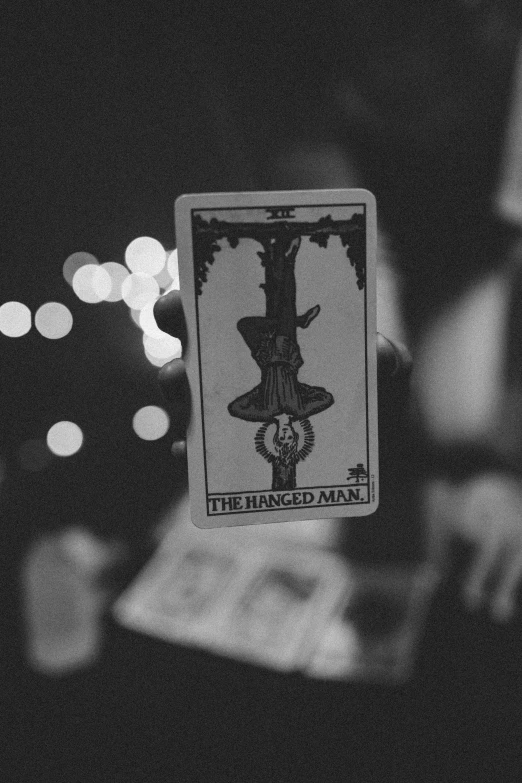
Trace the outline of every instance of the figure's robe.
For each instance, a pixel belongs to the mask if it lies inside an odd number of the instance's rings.
[[[261,382],[250,391],[242,395],[229,404],[228,410],[231,415],[247,421],[264,422],[272,420],[279,414],[287,414],[295,419],[304,419],[323,411],[332,405],[334,401],[333,396],[323,388],[312,386],[298,381],[297,374],[303,362],[298,345],[285,336],[267,334],[266,325],[260,323],[269,319],[257,318],[259,339],[252,346],[252,340],[248,341],[249,347],[253,348],[252,355],[261,370]]]

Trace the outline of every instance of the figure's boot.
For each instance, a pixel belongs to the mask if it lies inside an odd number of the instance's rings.
[[[318,304],[311,308],[302,315],[298,317],[296,321],[296,325],[303,329],[308,327],[311,322],[316,318],[320,311],[320,305]]]
[[[284,259],[286,263],[293,265],[295,264],[296,257],[301,243],[301,236],[296,236],[291,239],[284,251]]]

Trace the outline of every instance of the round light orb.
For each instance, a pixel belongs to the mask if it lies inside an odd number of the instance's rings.
[[[99,262],[95,256],[87,252],[80,251],[72,254],[67,258],[63,265],[62,271],[65,279],[70,286],[72,286],[74,276],[78,269],[86,265],[98,265]]]
[[[17,301],[10,301],[0,305],[0,332],[6,336],[11,337],[19,337],[24,335],[31,330],[31,313],[28,307],[22,303]]]
[[[140,322],[140,315],[141,311],[135,309],[129,308],[129,314],[131,318],[135,325],[141,329]]]
[[[124,281],[129,275],[129,273],[125,266],[116,262],[106,262],[99,267],[107,272],[111,281],[111,289],[108,295],[105,296],[105,301],[114,302],[120,301],[122,298],[122,286]]]
[[[179,274],[178,257],[178,253],[177,249],[173,249],[170,253],[167,260],[167,269],[171,278],[172,282],[169,287],[169,290],[180,290]]]
[[[164,366],[169,360],[169,358],[158,358],[153,356],[145,350],[145,356],[149,363],[154,366],[159,368]]]
[[[162,244],[157,240],[147,236],[143,236],[135,239],[128,245],[125,251],[125,262],[130,270],[135,273],[139,273],[153,276],[160,273],[164,267],[166,262],[166,252]]]
[[[156,299],[159,294],[159,286],[156,280],[148,275],[140,273],[132,273],[124,281],[122,285],[122,298],[129,307],[135,310],[141,310],[147,303]]]
[[[149,441],[157,440],[164,436],[168,431],[170,424],[169,416],[165,410],[155,405],[151,405],[143,407],[137,411],[133,418],[132,424],[134,431],[141,439]]]
[[[64,305],[58,302],[47,302],[38,309],[35,315],[35,326],[41,335],[49,339],[59,339],[65,336],[71,331],[73,323],[73,317],[69,309]]]
[[[88,264],[81,267],[75,272],[72,283],[72,287],[79,299],[87,303],[98,303],[105,300],[110,295],[112,288],[111,278],[107,271],[101,266],[92,264]]]
[[[71,456],[79,451],[83,443],[83,433],[79,426],[72,422],[64,420],[56,423],[48,431],[46,440],[48,447],[53,454],[63,457]]]
[[[161,337],[157,338],[146,334],[143,337],[143,344],[146,352],[159,359],[163,358],[168,360],[181,357],[182,351],[181,343],[179,339],[163,333],[162,332]]]
[[[172,279],[171,278],[168,270],[166,266],[160,271],[160,273],[154,276],[157,281],[160,288],[164,290],[170,287],[172,283]]]
[[[147,303],[141,310],[139,316],[139,324],[144,333],[156,339],[160,339],[168,335],[159,328],[154,317],[154,306],[156,299]]]

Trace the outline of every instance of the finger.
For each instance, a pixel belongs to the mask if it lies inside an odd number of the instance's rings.
[[[458,510],[457,492],[447,479],[432,479],[426,482],[423,491],[423,508],[426,527],[426,546],[429,560],[442,572],[446,569],[449,561],[449,544],[451,536],[451,530],[454,517]]]
[[[466,594],[472,606],[486,599],[486,589],[490,595],[503,595],[504,574],[507,579],[508,591],[504,593],[508,596],[510,583],[511,573],[506,567],[506,562],[514,562],[517,553],[513,548],[513,542],[518,541],[520,526],[520,490],[517,482],[511,478],[493,473],[487,473],[468,483],[467,498],[463,503],[462,527],[470,538],[480,545],[479,555],[465,586]],[[490,587],[491,582],[499,585],[500,591],[496,590],[492,591]],[[494,580],[487,582],[489,576],[494,576]]]
[[[492,538],[482,543],[475,558],[473,560],[463,587],[463,591],[464,599],[470,611],[478,609],[485,601],[487,596],[486,587],[488,578],[495,566],[498,552],[495,539]]]
[[[183,438],[179,440],[174,440],[171,447],[171,452],[174,457],[185,458],[186,456],[186,442]]]
[[[513,618],[516,610],[516,593],[522,574],[522,551],[519,550],[504,569],[502,575],[500,582],[490,603],[491,609],[491,613],[494,619],[500,622],[506,622]]]
[[[179,359],[175,359],[162,367],[159,372],[159,380],[162,391],[169,405],[171,415],[173,436],[175,440],[184,440],[187,426],[190,416],[191,404],[190,389],[183,360]]]
[[[181,341],[184,351],[187,345],[187,333],[186,324],[179,290],[173,290],[157,300],[154,306],[154,316],[159,329],[177,338]]]
[[[377,333],[377,362],[378,380],[379,384],[394,379],[398,380],[407,379],[411,373],[412,365],[412,356],[404,345],[395,343],[380,333]]]

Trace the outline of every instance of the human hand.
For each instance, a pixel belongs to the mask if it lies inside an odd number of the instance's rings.
[[[440,479],[429,483],[426,493],[426,515],[432,538],[432,551],[441,563],[445,561],[449,543],[456,537],[473,546],[473,553],[462,587],[463,598],[469,610],[487,609],[495,620],[504,622],[512,619],[516,611],[517,590],[522,578],[522,486],[516,478],[505,473],[490,471],[461,482],[452,482]]]
[[[166,363],[159,371],[159,382],[166,400],[168,404],[172,431],[174,438],[171,451],[175,457],[186,458],[186,434],[191,412],[191,405],[190,390],[183,358],[178,358]],[[158,327],[163,331],[179,339],[182,347],[182,356],[187,352],[188,334],[179,290],[173,290],[156,301],[154,308],[154,314]]]

